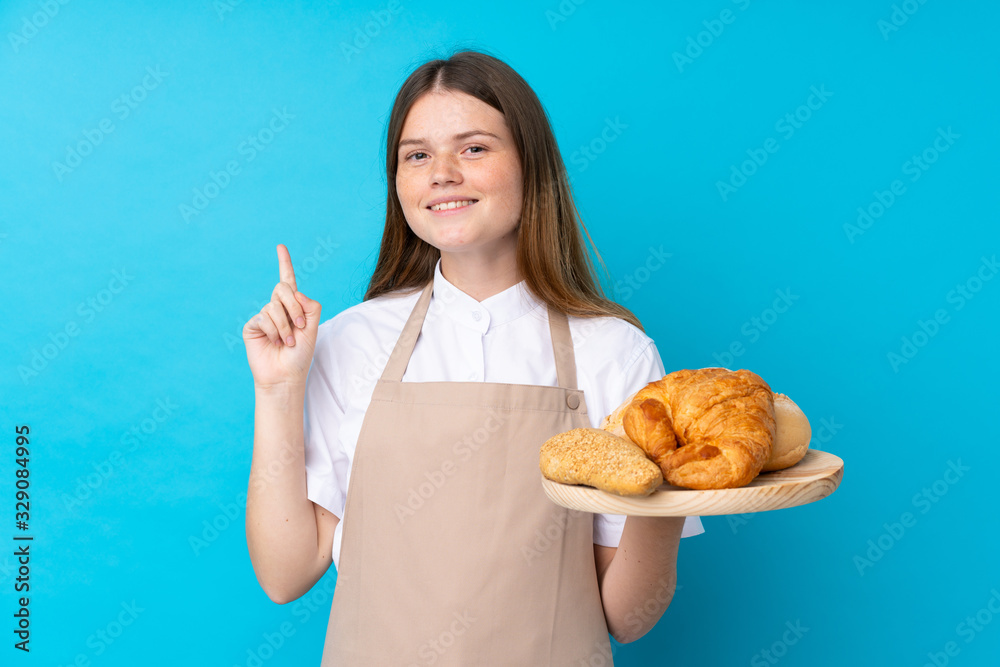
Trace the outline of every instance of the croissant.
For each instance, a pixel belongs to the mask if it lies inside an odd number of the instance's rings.
[[[648,384],[605,419],[604,429],[628,439],[640,446],[661,469],[664,479],[672,485],[692,489],[718,489],[745,486],[760,473],[771,456],[776,431],[774,395],[769,386],[760,376],[748,370],[731,371],[723,368],[704,368],[696,370],[679,370]]]

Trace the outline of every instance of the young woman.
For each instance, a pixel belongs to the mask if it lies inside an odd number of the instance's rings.
[[[673,596],[679,538],[703,531],[697,518],[628,518],[569,511],[550,502],[542,492],[537,452],[548,437],[576,427],[594,427],[632,392],[666,374],[655,346],[631,311],[603,297],[587,253],[560,153],[541,103],[526,82],[506,64],[484,53],[466,51],[426,63],[411,73],[396,97],[387,131],[387,213],[380,254],[364,300],[320,325],[320,305],[297,290],[289,251],[278,244],[280,279],[267,306],[244,326],[244,335],[256,393],[255,436],[247,510],[247,539],[257,578],[271,600],[284,604],[305,594],[334,562],[338,573],[322,665],[612,664],[608,632],[621,642],[635,641],[657,622]]]

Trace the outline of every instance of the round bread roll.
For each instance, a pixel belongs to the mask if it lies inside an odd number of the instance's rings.
[[[774,393],[775,436],[770,457],[762,468],[762,472],[767,472],[781,470],[796,464],[803,458],[808,450],[811,437],[811,429],[808,419],[802,411],[788,396],[778,393]]]

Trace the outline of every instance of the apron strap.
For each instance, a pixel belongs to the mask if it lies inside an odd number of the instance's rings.
[[[557,372],[558,386],[575,390],[577,386],[575,355],[567,315],[548,306],[548,319]]]
[[[433,279],[424,288],[405,325],[389,358],[381,377],[382,381],[401,382],[424,321],[432,297]],[[548,306],[548,317],[551,341],[553,346],[558,386],[574,390],[578,389],[574,350],[567,315]]]
[[[395,382],[401,382],[403,376],[421,329],[431,299],[433,283],[433,278],[424,288],[403,329],[388,360],[380,380]]]

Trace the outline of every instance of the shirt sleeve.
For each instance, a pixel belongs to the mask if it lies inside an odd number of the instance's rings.
[[[623,384],[618,393],[620,397],[618,405],[627,397],[650,382],[662,379],[666,373],[660,356],[654,342],[650,340],[647,344],[624,369],[622,374]],[[594,543],[602,546],[617,547],[620,541],[626,519],[625,515],[602,514],[594,513]],[[705,532],[699,516],[686,517],[682,530],[681,538],[697,535]]]
[[[339,444],[339,431],[344,415],[343,401],[337,396],[332,378],[336,377],[335,360],[331,346],[334,337],[330,334],[331,328],[320,326],[313,358],[307,378],[303,427],[304,434],[307,498],[341,518],[345,508],[349,460]]]

